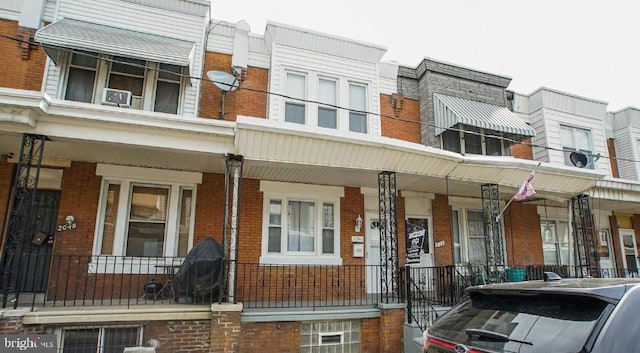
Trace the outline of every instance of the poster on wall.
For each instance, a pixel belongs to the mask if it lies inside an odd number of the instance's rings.
[[[406,223],[406,264],[420,264],[420,256],[424,248],[425,240],[427,237],[427,221],[423,219],[409,219]]]

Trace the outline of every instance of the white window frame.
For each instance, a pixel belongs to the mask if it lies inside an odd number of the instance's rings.
[[[572,152],[577,152],[584,153],[588,159],[586,169],[595,169],[595,163],[591,163],[591,158],[592,160],[594,152],[593,139],[593,135],[592,130],[587,128],[562,124],[559,126],[560,132],[560,136],[562,136],[562,130],[566,130],[571,132],[572,139],[570,145],[567,143],[570,141],[564,141],[564,139],[560,138],[560,142],[562,146],[563,152],[563,157],[565,165],[570,166],[574,166],[571,162],[567,161],[568,155]],[[581,150],[576,147],[576,132],[586,132],[588,136],[589,150]]]
[[[193,246],[197,192],[197,185],[202,182],[202,173],[161,170],[147,168],[116,166],[99,164],[96,169],[96,175],[103,177],[101,188],[99,204],[97,214],[93,250],[94,257],[89,267],[89,271],[93,273],[141,273],[152,272],[156,270],[152,265],[166,261],[162,258],[150,258],[130,256],[125,256],[126,252],[125,246],[127,239],[125,235],[127,234],[131,193],[134,186],[169,187],[169,193],[168,210],[163,251],[163,257],[168,257],[167,261],[176,257],[178,250],[181,194],[183,190],[191,190],[192,193],[188,248]],[[120,184],[119,202],[116,208],[117,215],[115,227],[113,247],[113,254],[101,254],[102,243],[108,188],[110,184]]]
[[[453,211],[457,211],[458,217],[459,244],[454,243],[453,234],[451,240],[454,246],[459,245],[460,251],[460,263],[465,264],[469,263],[469,237],[468,216],[468,212],[482,212],[482,206],[479,201],[455,197],[450,197],[450,204]],[[502,239],[504,259],[505,263],[508,263],[506,243],[503,233],[503,239]],[[504,224],[501,225],[504,229]]]
[[[94,352],[99,353],[104,353],[104,346],[105,330],[114,329],[116,330],[121,329],[130,328],[134,328],[138,330],[137,335],[137,345],[141,345],[144,337],[144,327],[140,325],[117,325],[115,326],[80,326],[59,328],[55,330],[58,341],[58,348],[59,348],[57,352],[61,353],[65,352],[64,346],[65,336],[67,331],[71,331],[80,330],[80,331],[87,330],[99,329],[98,338],[97,336],[98,341],[95,347]]]
[[[371,123],[369,118],[369,114],[367,113],[354,112],[354,114],[364,115],[365,127],[365,132],[355,131],[350,130],[350,114],[352,109],[350,98],[348,106],[349,110],[347,116],[347,130],[351,132],[356,133],[367,135],[371,129]],[[351,86],[362,87],[365,91],[364,95],[365,99],[364,106],[364,111],[367,112],[369,111],[370,102],[369,95],[369,86],[365,83],[354,81],[348,81],[348,90],[349,88],[348,94],[350,94],[350,90]]]
[[[543,259],[544,265],[568,266],[572,264],[571,234],[570,222],[564,220],[549,219],[545,220],[540,220],[541,234],[541,238],[543,249]],[[545,245],[553,245],[555,254],[556,264],[548,264],[544,255]],[[555,241],[549,241],[546,237],[545,231],[542,229],[548,224],[553,224],[555,228]],[[567,258],[565,262],[563,262],[561,247],[566,244],[567,250]],[[560,223],[563,223],[566,228],[567,234],[559,234],[560,227]],[[566,242],[562,242],[562,236],[566,236]]]
[[[336,108],[336,127],[335,131],[361,135],[368,135],[376,133],[376,127],[371,114],[365,114],[366,128],[366,133],[354,132],[350,131],[349,126],[349,85],[357,85],[365,88],[365,111],[370,111],[373,104],[380,104],[372,94],[372,87],[374,87],[374,83],[367,80],[359,80],[348,77],[343,77],[334,74],[303,69],[292,67],[283,67],[279,74],[282,76],[279,89],[281,93],[287,97],[281,97],[278,101],[281,106],[276,109],[276,117],[279,113],[281,115],[275,118],[280,121],[285,122],[286,105],[288,102],[305,106],[305,125],[327,131],[324,129],[335,130],[330,128],[323,128],[318,126],[318,108],[324,107],[319,98],[319,80],[334,80],[336,83],[336,105],[342,108]],[[287,73],[305,76],[305,91],[304,102],[297,99],[288,98],[287,90]],[[298,123],[287,122],[290,124],[303,125]]]
[[[321,80],[326,81],[332,81],[335,85],[335,92],[334,103],[328,103],[338,106],[340,94],[339,87],[339,80],[332,77],[319,75],[316,81],[317,83],[317,91],[319,104],[317,104],[316,110],[316,125],[320,127],[319,124],[320,109],[324,109],[331,110],[335,111],[336,117],[336,125],[335,130],[340,130],[340,125],[339,109],[333,106],[329,106],[323,102],[319,99],[321,90],[320,83]],[[322,127],[325,128],[332,129],[327,127]]]
[[[136,109],[154,112],[155,97],[158,81],[166,81],[163,79],[158,79],[158,70],[160,63],[149,61],[145,61],[145,71],[142,96],[140,106],[135,108],[134,99],[138,97],[132,96],[132,107],[123,109]],[[92,104],[101,104],[101,101],[103,92],[108,86],[109,77],[111,73],[111,62],[112,56],[105,55],[94,53],[88,53],[97,57],[98,61],[95,72],[94,87],[92,97]],[[75,53],[68,53],[65,58],[66,62],[61,73],[60,86],[58,92],[59,98],[65,101],[72,56]],[[182,110],[184,106],[185,93],[188,81],[184,75],[185,71],[183,67],[181,72],[180,85],[178,103],[177,115],[182,114]],[[159,113],[163,115],[169,113]]]
[[[344,189],[340,187],[298,184],[281,182],[261,181],[260,190],[263,194],[262,248],[261,264],[309,264],[342,265],[340,250],[340,200],[344,195]],[[316,213],[315,240],[313,252],[287,252],[286,215],[288,201],[315,201]],[[281,245],[279,253],[268,252],[269,220],[271,200],[280,200],[282,213],[281,230]],[[322,254],[322,235],[323,225],[322,212],[324,203],[330,203],[334,206],[334,254]]]
[[[288,86],[289,82],[288,77],[289,74],[303,77],[304,81],[304,91],[301,98],[302,99],[306,100],[308,96],[308,86],[310,78],[309,78],[307,73],[298,71],[290,70],[285,70],[284,75],[284,94],[288,97],[284,98],[282,115],[283,119],[282,120],[286,122],[286,105],[288,104],[299,105],[304,107],[304,123],[299,125],[305,125],[309,124],[309,108],[307,102],[294,98],[289,98]],[[289,122],[287,123],[298,124],[294,122]]]

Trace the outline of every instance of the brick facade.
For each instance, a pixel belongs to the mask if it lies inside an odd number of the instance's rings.
[[[249,67],[246,73],[246,77],[238,90],[225,94],[225,120],[232,121],[236,120],[237,115],[242,115],[262,118],[266,118],[267,104],[268,98],[266,92],[268,89],[268,76],[269,70],[253,67]],[[221,90],[206,79],[202,85],[199,116],[203,118],[220,119],[221,97]],[[217,53],[211,52],[207,52],[205,56],[204,73],[214,70],[231,73],[231,55]]]
[[[523,159],[529,160],[533,160],[533,150],[528,144],[532,143],[530,138],[527,139],[523,141],[522,140],[522,144],[516,144],[511,147],[511,153],[513,157]]]
[[[0,57],[0,87],[37,91],[41,90],[43,76],[46,59],[46,55],[42,49],[34,45],[25,46],[22,41],[28,41],[32,39],[32,35],[34,31],[18,27],[18,23],[14,21],[0,19],[0,35],[8,37],[0,40],[0,51],[2,54]],[[17,40],[12,40],[8,38],[14,38]]]
[[[537,212],[537,206],[520,202],[512,202],[502,215],[504,225],[505,243],[507,259],[510,266],[519,266],[544,264],[542,241],[540,233],[540,218]]]
[[[434,243],[442,242],[446,245],[434,248],[434,262],[435,266],[440,266],[451,265],[454,263],[453,252],[454,251],[451,227],[450,208],[447,196],[438,194],[433,201],[433,221]]]
[[[240,340],[241,353],[259,353],[266,352],[281,353],[296,352],[300,351],[300,321],[279,321],[275,322],[242,323],[242,334]]]
[[[406,141],[416,143],[421,143],[420,132],[420,118],[419,101],[412,99],[403,97],[402,95],[384,95],[380,95],[381,116],[381,132],[382,136]]]

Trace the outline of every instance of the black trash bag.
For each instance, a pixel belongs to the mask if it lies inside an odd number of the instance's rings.
[[[174,290],[176,294],[176,298],[179,303],[212,303],[217,300],[222,286],[222,277],[224,253],[223,248],[214,238],[206,238],[191,249],[180,267],[173,278]]]

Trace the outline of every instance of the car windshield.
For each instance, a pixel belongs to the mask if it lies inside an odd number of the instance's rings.
[[[430,335],[468,346],[499,352],[538,353],[561,352],[579,352],[596,322],[608,304],[593,297],[561,295],[497,295],[473,294],[472,299],[453,309],[429,328]]]

